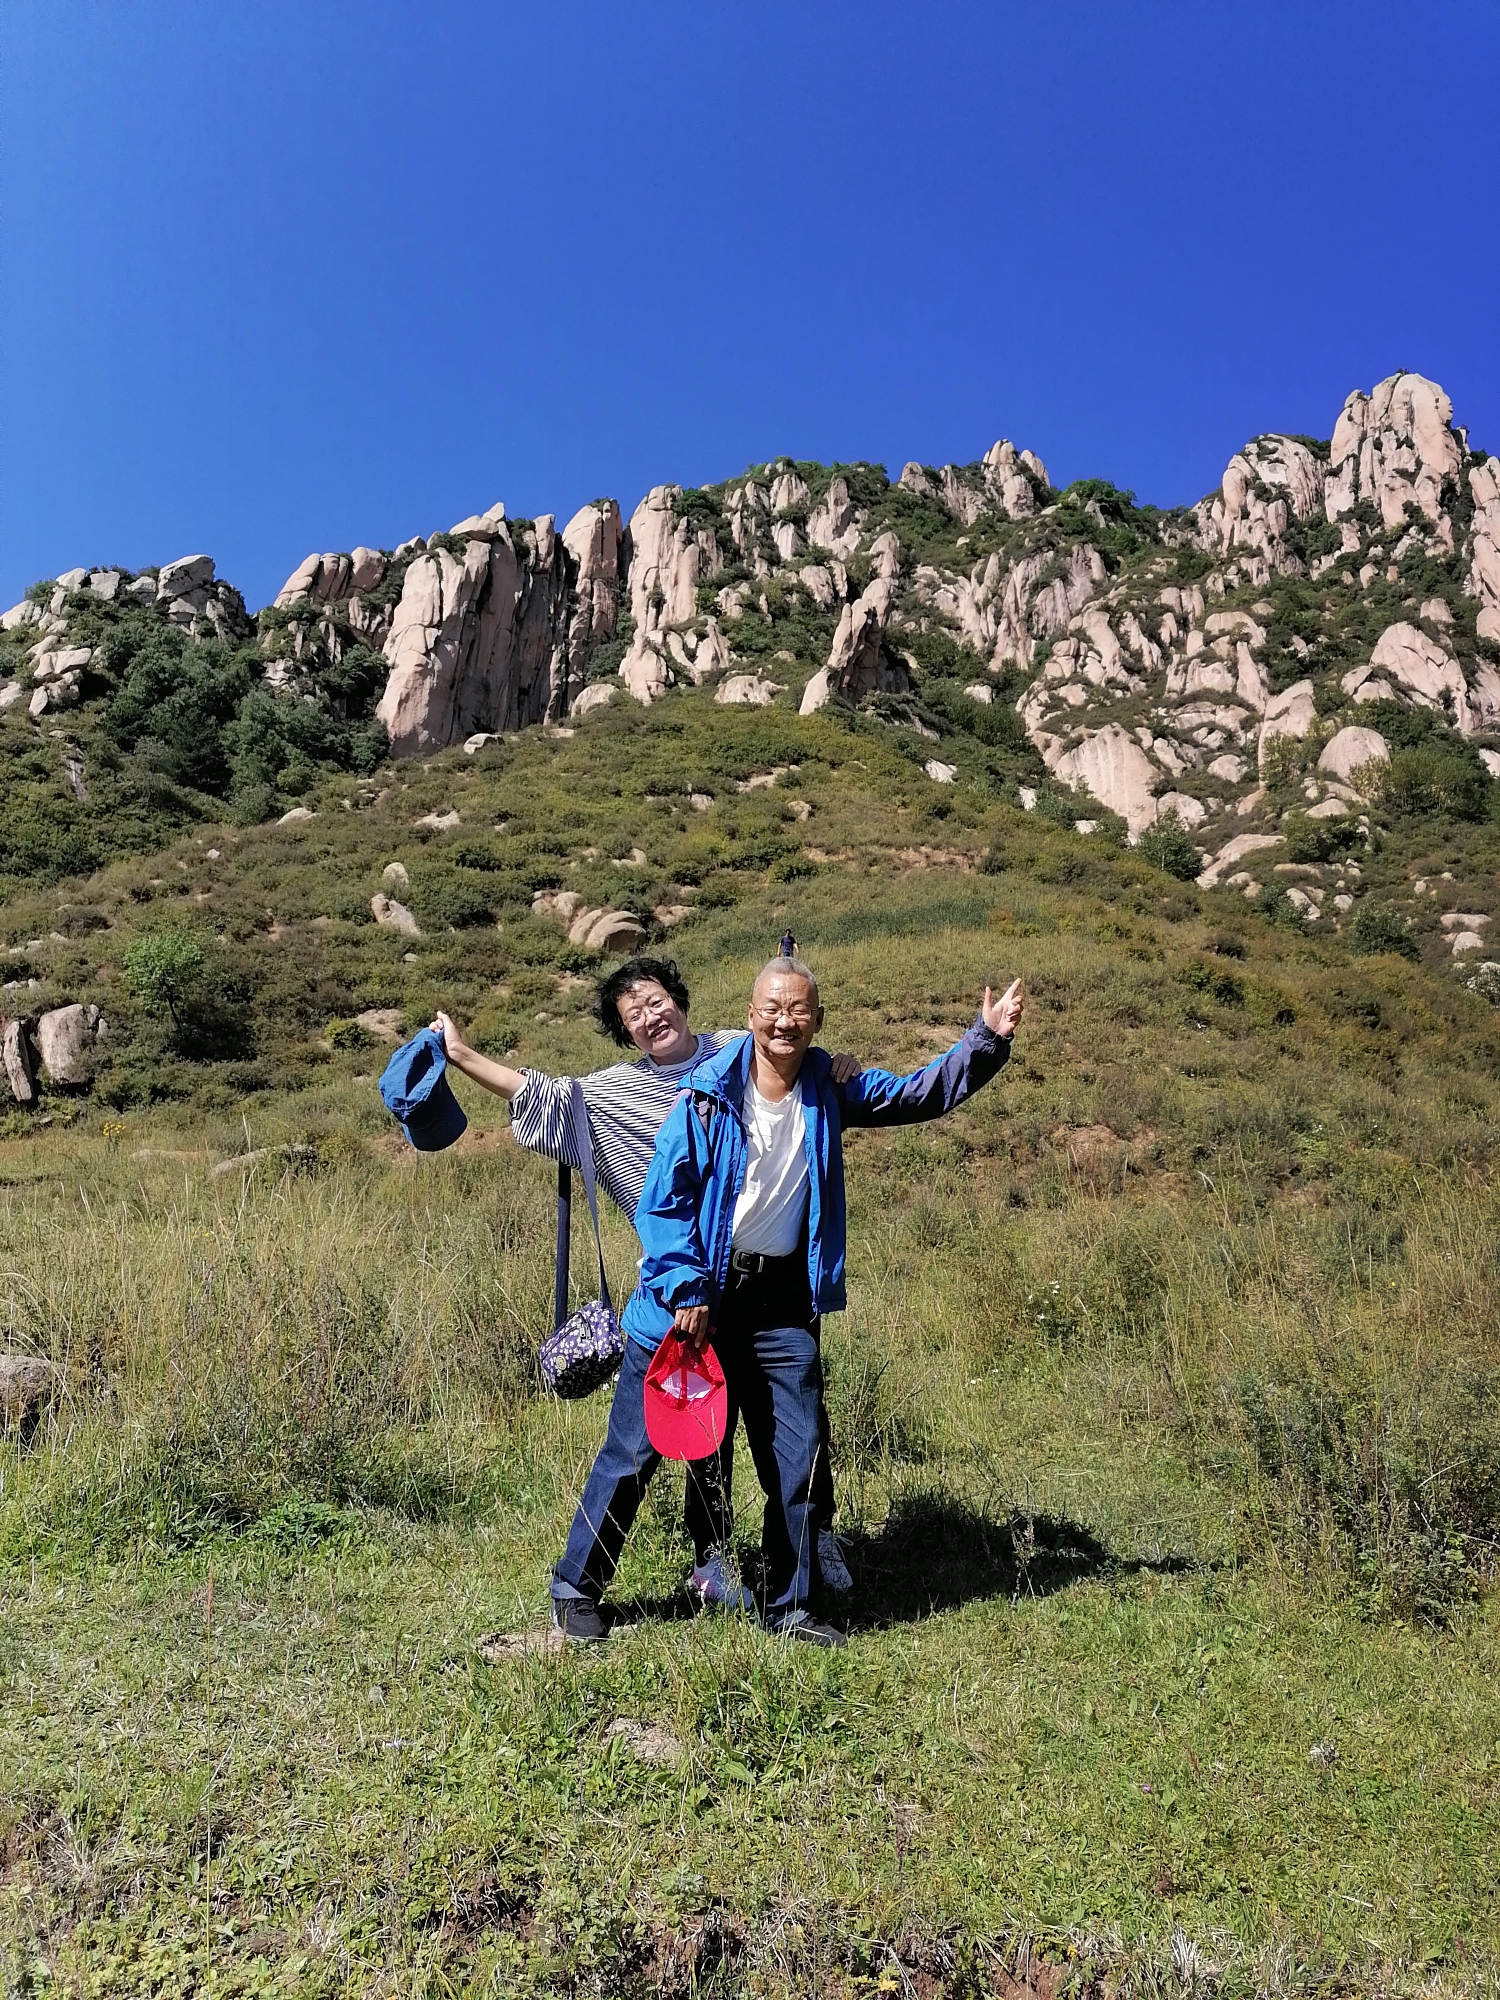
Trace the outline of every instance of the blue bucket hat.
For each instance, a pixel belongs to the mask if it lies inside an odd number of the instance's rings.
[[[423,1151],[440,1151],[455,1142],[467,1127],[467,1118],[446,1080],[446,1058],[440,1033],[429,1027],[393,1054],[380,1080],[380,1091],[386,1105],[403,1126],[412,1145]]]

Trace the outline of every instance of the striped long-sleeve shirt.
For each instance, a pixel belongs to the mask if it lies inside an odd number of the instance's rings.
[[[647,1057],[602,1068],[578,1078],[587,1106],[597,1182],[632,1220],[641,1195],[659,1131],[689,1072],[703,1059],[726,1045],[744,1031],[723,1030],[698,1036],[694,1053],[682,1063],[661,1066]],[[571,1081],[527,1069],[523,1086],[511,1101],[511,1133],[523,1148],[581,1168],[571,1111]]]

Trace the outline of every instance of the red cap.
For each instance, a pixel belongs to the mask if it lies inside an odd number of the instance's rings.
[[[714,1454],[724,1441],[728,1416],[728,1394],[722,1367],[711,1345],[689,1351],[675,1335],[669,1333],[659,1345],[647,1373],[644,1389],[646,1431],[651,1445],[664,1456],[676,1460],[697,1460]]]

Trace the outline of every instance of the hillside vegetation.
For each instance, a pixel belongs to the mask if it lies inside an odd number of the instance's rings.
[[[491,512],[395,550],[311,556],[254,618],[205,556],[142,573],[72,570],[0,619],[0,1035],[10,1099],[0,1124],[0,1363],[47,1362],[51,1400],[0,1431],[0,1977],[23,1995],[857,1995],[1495,1993],[1500,1529],[1500,959],[1500,481],[1420,376],[1350,397],[1329,440],[1253,439],[1197,509],[1154,510],[1099,480],[1065,489],[1004,440],[970,467],[762,464],[719,486],[592,503],[563,528]],[[546,1399],[533,1360],[551,1314],[554,1175],[509,1142],[504,1107],[459,1081],[471,1128],[447,1155],[416,1156],[384,1113],[375,1084],[392,1045],[447,1006],[494,1055],[569,1070],[610,1058],[587,1017],[596,975],[635,943],[678,957],[702,1027],[739,1023],[753,972],[788,926],[823,979],[827,1044],[900,1070],[949,1045],[989,984],[1024,974],[1031,1000],[1013,1060],[995,1085],[942,1125],[849,1140],[851,1310],[824,1327],[842,1531],[857,1584],[846,1653],[787,1648],[747,1624],[690,1615],[679,1481],[663,1475],[626,1552],[607,1646],[560,1656],[544,1640],[547,1580],[607,1408]],[[612,1213],[604,1237],[616,1293],[632,1283],[634,1236]],[[738,1554],[753,1562],[759,1495],[741,1453]]]
[[[1494,1169],[1500,1042],[1491,1005],[1422,957],[1437,926],[1368,955],[1006,801],[1025,752],[973,742],[955,785],[934,786],[902,733],[875,719],[723,708],[705,689],[462,753],[319,782],[309,818],[281,827],[202,822],[154,852],[14,897],[5,912],[40,997],[94,996],[111,1023],[91,1088],[47,1086],[0,1148],[9,1344],[58,1362],[66,1390],[34,1438],[8,1434],[0,1509],[6,1702],[0,1713],[0,1962],[20,1990],[128,1993],[997,1991],[1031,1953],[1043,1991],[1110,1978],[1175,1990],[1484,1989],[1494,1973],[1495,1556],[1500,1484]],[[478,1638],[541,1631],[548,1567],[606,1412],[542,1399],[531,1366],[551,1301],[551,1175],[505,1140],[502,1108],[466,1089],[472,1129],[451,1155],[419,1160],[394,1133],[373,1089],[387,1042],[446,1001],[494,1048],[549,1066],[604,1058],[585,1013],[595,961],[534,898],[572,885],[588,905],[665,912],[703,1023],[736,1020],[751,970],[788,923],[826,981],[829,1044],[914,1065],[971,1018],[981,984],[1023,971],[1033,999],[1018,1055],[997,1086],[944,1126],[851,1142],[851,1312],[827,1331],[842,1517],[860,1592],[847,1655],[797,1658],[748,1628],[686,1619],[677,1497],[663,1478],[615,1592],[629,1629],[583,1660]],[[1371,896],[1407,913],[1418,865],[1476,904],[1495,879],[1492,824],[1434,810],[1360,846]],[[176,1011],[148,1012],[140,940],[190,938],[202,954]],[[369,920],[389,862],[406,868],[417,939]],[[619,1720],[665,1724],[681,1760],[639,1763]],[[609,1218],[614,1282],[629,1286],[630,1235]],[[738,1492],[747,1556],[758,1512],[747,1460]]]

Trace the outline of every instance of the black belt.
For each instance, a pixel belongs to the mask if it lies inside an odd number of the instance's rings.
[[[730,1271],[742,1274],[774,1274],[792,1269],[802,1261],[799,1252],[788,1253],[782,1257],[740,1250],[732,1250],[730,1260]]]

